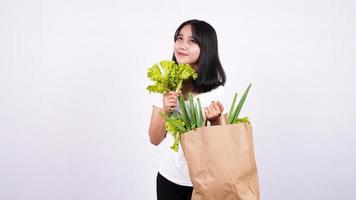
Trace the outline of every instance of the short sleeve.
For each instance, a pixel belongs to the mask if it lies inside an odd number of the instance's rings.
[[[160,108],[164,107],[163,106],[163,102],[162,98],[163,100],[162,94],[158,93],[152,93],[150,94],[152,105]]]
[[[224,113],[227,113],[229,110],[229,106],[230,108],[229,102],[227,100],[227,94],[226,94],[224,86],[221,86],[211,92],[213,92],[213,99],[218,101],[222,104],[224,109]]]
[[[224,86],[219,86],[219,87],[209,92],[198,95],[201,101],[201,105],[204,109],[204,107],[208,107],[211,103],[213,101],[218,101],[223,105],[224,109],[224,113],[227,113],[230,105],[228,103],[226,100],[226,96]]]

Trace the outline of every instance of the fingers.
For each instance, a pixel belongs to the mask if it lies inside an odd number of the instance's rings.
[[[174,92],[172,91],[167,91],[163,96],[163,109],[166,113],[170,113],[176,108],[178,103],[178,99],[179,93]]]
[[[168,99],[168,103],[173,104],[177,104],[177,101],[179,100],[175,99]]]
[[[177,102],[178,100],[179,94],[175,92],[171,91],[167,92],[164,96],[164,100],[165,99],[170,102],[175,102],[173,101]]]
[[[210,107],[213,113],[218,113],[218,115],[221,115],[222,111],[223,113],[223,108],[222,104],[218,101],[212,101],[212,102],[210,106]]]
[[[220,103],[222,102],[216,101],[216,105],[217,104],[219,108],[221,113],[223,113],[224,109],[223,105]]]
[[[166,112],[167,113],[171,113],[177,106],[177,102],[168,102],[164,103],[164,109]]]
[[[215,110],[213,111],[220,113],[221,112],[220,109],[219,105],[215,102],[211,102],[213,103],[211,104],[213,109]]]
[[[181,94],[173,91],[169,91],[165,93],[164,96],[175,96],[177,97]]]
[[[213,115],[213,110],[212,112],[211,106],[207,107],[206,107],[204,111],[205,111],[206,116],[209,117]]]
[[[218,117],[220,117],[223,112],[224,109],[222,105],[219,101],[212,101],[211,105],[204,109],[204,113],[205,113],[207,119],[209,120],[214,119]]]
[[[178,97],[178,94],[174,92],[170,91],[170,92],[165,93],[163,97],[166,101],[177,101]]]

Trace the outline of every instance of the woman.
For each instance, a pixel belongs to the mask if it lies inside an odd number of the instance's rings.
[[[217,37],[214,28],[209,24],[203,21],[197,20],[189,20],[180,25],[176,31],[174,37],[174,46],[173,61],[179,64],[190,64],[198,73],[198,78],[195,80],[189,79],[184,81],[181,93],[177,93],[172,91],[166,93],[155,103],[153,107],[149,129],[149,136],[152,144],[162,146],[162,157],[157,176],[157,200],[182,200],[191,199],[192,191],[192,184],[190,180],[187,164],[183,154],[181,146],[178,152],[174,152],[169,148],[173,141],[171,136],[166,136],[165,121],[159,114],[159,112],[171,113],[178,105],[178,96],[182,95],[186,100],[189,93],[193,94],[194,98],[200,97],[205,116],[210,125],[217,125],[222,123],[223,117],[222,115],[224,110],[223,105],[218,101],[223,95],[223,85],[225,84],[226,78],[224,71],[219,59]]]

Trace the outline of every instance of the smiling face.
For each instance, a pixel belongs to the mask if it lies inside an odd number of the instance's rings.
[[[198,62],[200,54],[200,48],[192,34],[192,30],[191,25],[185,25],[180,31],[174,45],[174,54],[178,64],[189,64],[193,67],[195,68]]]

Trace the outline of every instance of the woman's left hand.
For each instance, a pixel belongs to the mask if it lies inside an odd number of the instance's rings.
[[[212,101],[212,103],[207,107],[204,110],[205,115],[207,120],[210,121],[210,124],[213,125],[219,124],[220,119],[223,113],[224,109],[222,105],[219,101]]]

